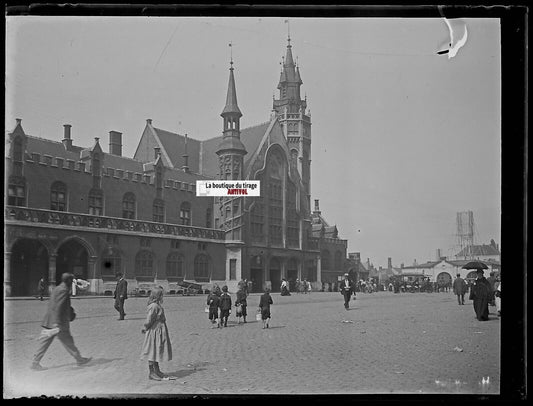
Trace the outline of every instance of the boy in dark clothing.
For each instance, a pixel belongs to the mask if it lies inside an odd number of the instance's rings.
[[[219,315],[218,314],[219,305],[220,299],[216,292],[217,291],[214,291],[210,292],[207,298],[207,304],[209,307],[209,319],[211,322],[213,326],[211,327],[215,328],[214,324],[217,323],[217,327],[220,327],[220,324],[218,320]]]
[[[226,285],[222,287],[222,293],[219,299],[220,317],[220,322],[221,326],[226,327],[228,318],[231,311],[232,303],[231,297],[228,293],[228,288]]]
[[[264,293],[260,298],[259,307],[261,311],[261,316],[263,323],[263,329],[269,327],[269,321],[271,317],[270,309],[270,305],[274,303],[273,302],[269,292],[270,292],[270,288],[266,288]]]

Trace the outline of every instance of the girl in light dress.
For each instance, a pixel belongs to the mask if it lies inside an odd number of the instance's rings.
[[[172,348],[165,317],[164,310],[162,306],[163,300],[163,288],[159,286],[153,289],[148,300],[147,309],[147,315],[142,332],[145,335],[141,353],[141,359],[147,359],[149,366],[149,379],[154,380],[168,380],[172,378],[161,372],[158,364],[164,360],[168,361],[172,360]]]

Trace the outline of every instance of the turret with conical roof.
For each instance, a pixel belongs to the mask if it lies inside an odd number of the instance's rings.
[[[242,114],[238,106],[237,99],[234,75],[233,60],[230,63],[230,71],[226,102],[225,106],[221,114],[223,121],[223,138],[216,153],[219,155],[226,153],[232,153],[244,155],[247,153],[245,148],[240,139],[240,118]]]
[[[244,157],[247,153],[246,149],[240,138],[240,118],[242,114],[238,106],[235,84],[233,62],[231,59],[229,80],[226,100],[226,104],[221,114],[223,121],[223,136],[216,153],[219,157],[219,179],[226,180],[243,180],[243,167]],[[226,240],[237,241],[242,241],[242,197],[221,197],[218,201],[219,209],[215,215],[215,220],[219,222],[221,228],[226,230]]]

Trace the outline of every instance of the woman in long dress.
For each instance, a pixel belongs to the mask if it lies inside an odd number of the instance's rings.
[[[147,311],[147,315],[142,332],[145,335],[141,353],[141,359],[147,359],[149,366],[149,379],[156,380],[167,380],[170,378],[159,370],[159,363],[164,360],[168,361],[172,360],[172,348],[165,317],[164,310],[162,306],[163,300],[163,288],[159,286],[153,289],[148,300]]]

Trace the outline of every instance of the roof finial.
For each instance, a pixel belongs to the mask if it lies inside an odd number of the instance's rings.
[[[288,18],[286,21],[285,19],[285,23],[287,23],[288,29],[288,46],[290,46],[290,23]]]
[[[232,50],[232,42],[231,40],[229,44],[228,44],[230,48],[230,69],[233,69],[233,65]]]

